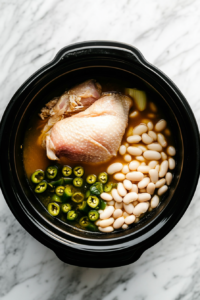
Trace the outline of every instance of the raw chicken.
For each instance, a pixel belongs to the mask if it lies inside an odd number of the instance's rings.
[[[54,160],[62,157],[66,157],[73,161],[79,161],[91,163],[98,163],[108,161],[112,156],[116,156],[119,147],[126,128],[128,123],[128,115],[132,102],[132,100],[127,96],[117,93],[105,93],[102,98],[93,103],[88,109],[73,116],[60,121],[54,125],[46,142],[47,146],[47,154],[48,158]]]
[[[84,110],[92,104],[98,99],[100,98],[102,89],[100,84],[95,81],[94,79],[90,79],[74,87],[67,92],[64,93],[60,98],[52,100],[46,104],[46,107],[42,108],[41,113],[38,115],[43,119],[50,117],[47,123],[44,127],[40,136],[37,143],[41,144],[45,149],[46,145],[46,138],[49,134],[52,127],[59,121],[63,119],[68,115],[74,112],[78,112]]]

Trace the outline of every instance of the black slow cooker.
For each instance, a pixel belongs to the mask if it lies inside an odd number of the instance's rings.
[[[30,77],[19,89],[10,101],[5,111],[1,122],[0,133],[0,184],[5,198],[12,212],[24,228],[39,241],[54,251],[61,260],[70,264],[87,267],[115,267],[125,265],[136,261],[144,251],[159,241],[173,228],[183,215],[192,199],[198,180],[200,168],[200,148],[199,133],[196,121],[189,105],[183,95],[171,80],[159,70],[147,62],[139,51],[132,46],[116,42],[100,41],[93,41],[74,44],[63,48],[50,63],[46,65]],[[51,217],[35,196],[29,185],[24,172],[22,154],[24,134],[32,112],[46,100],[63,90],[66,84],[71,85],[75,82],[80,82],[86,79],[99,77],[122,79],[128,82],[143,82],[150,89],[154,90],[162,99],[162,105],[167,113],[175,139],[177,151],[177,162],[174,179],[168,194],[158,207],[139,222],[128,229],[105,234],[99,233],[85,232]]]

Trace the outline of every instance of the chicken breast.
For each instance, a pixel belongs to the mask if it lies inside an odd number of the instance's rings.
[[[126,128],[128,123],[128,115],[132,102],[132,100],[127,96],[117,93],[105,93],[102,98],[93,103],[88,109],[73,116],[60,121],[55,124],[51,130],[49,139],[47,145],[47,154],[48,158],[54,160],[63,156],[68,158],[73,161],[81,162],[96,163],[104,162],[116,155]]]

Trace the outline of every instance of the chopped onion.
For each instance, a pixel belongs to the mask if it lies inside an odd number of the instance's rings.
[[[147,104],[147,100],[146,93],[144,91],[138,90],[134,88],[135,89],[130,88],[126,88],[124,92],[133,98],[136,105],[139,111],[141,111],[145,110]]]

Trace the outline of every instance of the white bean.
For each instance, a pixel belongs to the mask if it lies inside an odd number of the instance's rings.
[[[98,226],[99,231],[107,233],[114,231],[114,228],[111,226],[110,226],[103,228],[99,226],[99,228]]]
[[[132,203],[128,204],[125,204],[124,202],[123,206],[126,213],[130,214],[134,213],[133,212],[134,207]]]
[[[133,112],[129,114],[130,119],[131,118],[134,118],[138,116],[139,112],[137,111],[133,111]]]
[[[168,172],[165,176],[166,181],[167,185],[170,185],[172,181],[173,175],[172,177],[172,173]]]
[[[113,214],[113,216],[115,219],[121,217],[123,212],[122,211],[121,209],[116,209]]]
[[[127,142],[132,143],[137,143],[141,141],[141,136],[139,135],[132,135],[134,136],[130,136],[127,138]]]
[[[156,195],[154,195],[150,202],[151,209],[152,208],[156,208],[158,206],[159,202],[159,197]]]
[[[148,133],[148,134],[155,142],[157,139],[157,134],[153,131],[150,130]]]
[[[144,176],[143,173],[135,171],[131,172],[130,172],[126,174],[126,179],[133,181],[138,181],[142,180]]]
[[[133,146],[127,148],[127,152],[132,155],[137,156],[142,154],[142,150],[141,149],[137,147],[131,147]]]
[[[103,200],[110,201],[113,199],[112,195],[105,192],[104,192],[103,193],[102,192],[100,196]]]
[[[97,220],[96,222],[95,220],[95,225],[98,226],[100,225],[98,224],[102,221],[101,220]]]
[[[122,183],[118,183],[117,188],[118,194],[123,197],[127,194],[127,192]]]
[[[160,166],[159,177],[164,177],[166,175],[168,168],[168,161],[166,160],[164,160],[161,164]]]
[[[148,145],[147,144],[147,148],[150,150],[152,150],[156,151],[161,152],[163,148],[162,147],[159,143],[152,143]]]
[[[153,129],[153,123],[151,121],[147,123],[147,126],[150,131]]]
[[[165,178],[164,178],[160,179],[160,180],[156,182],[155,187],[158,188],[162,187],[165,183],[166,182]]]
[[[169,158],[168,161],[169,165],[169,169],[172,170],[175,168],[175,160],[173,158]]]
[[[128,165],[124,165],[124,167],[122,169],[122,173],[126,174],[130,171]]]
[[[113,219],[112,217],[107,219],[101,220],[100,219],[99,226],[105,228],[103,227],[107,227],[113,224],[114,222],[114,217]]]
[[[129,216],[131,215],[126,212],[123,212],[124,219],[125,218]]]
[[[143,178],[138,184],[138,188],[140,189],[144,189],[143,188],[147,187],[147,186],[150,182],[150,178],[148,177]],[[136,198],[135,200],[137,200]]]
[[[148,151],[147,150],[146,146],[145,146],[141,144],[139,144],[138,147],[139,148],[143,151],[142,152]]]
[[[145,161],[144,157],[142,156],[137,156],[135,157],[138,161],[142,161],[141,162]]]
[[[130,162],[132,159],[132,158],[129,154],[125,154],[127,155],[124,155],[124,159],[126,162]]]
[[[116,219],[113,225],[114,228],[117,229],[121,228],[124,223],[125,220],[124,217],[118,217],[120,218]]]
[[[112,189],[111,193],[113,198],[114,198],[115,201],[119,203],[122,202],[123,198],[119,195],[117,189]]]
[[[142,139],[143,143],[148,144],[152,143],[153,141],[153,140],[147,133],[143,133],[142,135]]]
[[[107,173],[109,174],[113,174],[122,170],[123,166],[121,163],[114,163],[110,165],[107,169]]]
[[[158,161],[150,161],[148,165],[151,169],[153,169],[157,166],[155,165],[158,165]]]
[[[123,202],[126,204],[128,204],[132,202],[137,200],[138,198],[138,194],[134,192],[131,192],[129,193],[123,198]]]
[[[134,207],[134,208],[133,212],[135,216],[139,216],[147,211],[149,207],[149,202],[142,202],[144,203],[140,203]]]
[[[146,188],[142,188],[144,189],[139,189],[139,193],[146,193],[146,191],[147,193]]]
[[[156,169],[158,173],[160,169],[160,167],[159,163],[155,168],[155,171]]]
[[[136,184],[133,184],[132,187],[131,192],[139,193],[138,192],[138,188]]]
[[[132,203],[134,207],[140,202],[136,200],[137,201],[135,201]]]
[[[125,188],[125,189],[130,190],[132,189],[133,185],[131,181],[126,179],[123,181],[123,184]]]
[[[143,155],[145,159],[150,160],[160,160],[161,156],[161,154],[159,152],[151,150],[148,150],[144,152]]]
[[[131,161],[129,165],[129,169],[133,171],[137,169],[140,164],[138,161],[134,160],[135,161]]]
[[[124,230],[128,228],[128,225],[127,224],[123,224],[122,226],[122,230],[123,228]]]
[[[112,200],[108,202],[107,205],[111,205],[114,206],[115,202],[116,201]]]
[[[100,219],[107,219],[111,217],[114,211],[114,207],[112,206],[107,206],[104,210],[100,215]]]
[[[134,223],[135,219],[135,216],[134,215],[130,215],[132,216],[127,216],[129,217],[125,218],[125,223],[129,225],[130,224]]]
[[[141,202],[149,201],[151,199],[151,195],[148,193],[140,193],[142,194],[138,194],[138,201]]]
[[[125,179],[125,175],[122,173],[115,173],[113,177],[115,180],[120,181],[124,180]]]
[[[133,129],[133,135],[141,135],[146,132],[147,132],[148,129],[146,125],[142,124],[137,126]]]
[[[125,145],[121,145],[119,149],[119,151],[120,155],[124,155],[126,152],[126,146]]]
[[[115,209],[122,209],[123,205],[123,202],[119,203],[120,202],[115,202]]]
[[[146,164],[147,163],[143,162],[142,161],[141,166],[146,166]]]
[[[142,166],[142,165],[138,167],[137,170],[138,171],[144,173],[149,173],[150,167],[148,166]]]
[[[174,156],[176,153],[176,151],[174,147],[173,146],[169,146],[167,149],[167,153],[171,156]]]
[[[168,189],[168,186],[167,185],[163,185],[162,187],[158,189],[158,192],[157,192],[159,196],[163,195]]]
[[[158,141],[162,147],[166,147],[167,145],[167,143],[163,134],[159,133],[158,132],[157,139]]]
[[[155,130],[158,132],[164,131],[163,130],[166,128],[167,122],[163,119],[158,122],[157,123],[155,126]]]
[[[161,156],[162,160],[166,160],[167,158],[167,156],[165,152],[161,152]]]
[[[150,182],[147,187],[147,193],[150,193],[148,194],[153,195],[155,190],[155,184],[151,182]]]
[[[155,183],[158,181],[158,171],[154,169],[152,169],[149,171],[149,175],[152,182]]]

